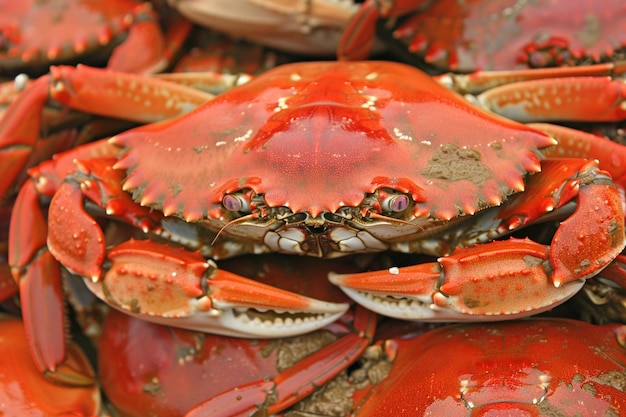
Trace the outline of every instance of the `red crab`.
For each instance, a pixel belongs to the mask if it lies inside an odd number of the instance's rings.
[[[159,25],[158,18],[153,11],[150,3],[132,0],[112,0],[104,2],[95,0],[26,0],[22,1],[0,0],[0,74],[6,75],[21,72],[46,72],[48,65],[56,63],[101,60],[109,54],[108,66],[116,70],[142,73],[162,71],[167,65],[172,53]],[[191,28],[186,21],[179,19],[169,30],[168,35],[172,44],[180,44]]]
[[[461,2],[454,0],[398,0],[381,1],[367,0],[348,25],[339,46],[338,56],[345,59],[365,59],[374,41],[378,18],[389,19],[379,32],[392,39],[403,56],[414,62],[424,61],[439,70],[461,72],[470,72],[480,70],[507,70],[529,66],[538,67],[561,65],[577,65],[612,60],[615,54],[622,57],[626,41],[626,3],[620,0],[587,1],[551,0],[526,1],[504,0],[469,0]]]
[[[29,171],[32,179],[21,190],[11,219],[9,263],[20,287],[24,316],[38,366],[62,380],[79,378],[64,375],[62,296],[58,263],[86,279],[93,291],[114,307],[146,319],[192,329],[252,337],[279,337],[308,332],[332,322],[344,313],[348,304],[315,300],[245,279],[216,266],[213,260],[248,253],[276,252],[328,258],[389,250],[439,255],[439,261],[359,275],[332,275],[330,279],[367,308],[392,316],[416,320],[497,320],[520,317],[549,309],[578,292],[585,280],[602,272],[624,249],[624,220],[621,197],[606,168],[622,184],[624,147],[591,135],[559,140],[540,131],[478,109],[411,67],[391,62],[315,63],[280,66],[179,118],[136,128],[105,141],[74,149]],[[60,67],[53,70],[51,92],[56,99],[76,109],[126,114],[125,99],[138,115],[142,106],[155,110],[157,94],[175,108],[177,103],[162,81],[81,67]],[[570,97],[576,101],[571,83],[595,90],[602,109],[583,108],[587,116],[624,118],[619,102],[624,96],[624,84],[603,77],[549,81],[556,88],[569,82]],[[533,223],[553,218],[564,219],[548,246],[525,239],[494,240]],[[38,107],[28,105],[24,114],[15,111],[0,135],[6,148],[16,140],[8,126],[25,127],[20,118],[37,119]],[[117,93],[124,82],[154,93],[147,98]],[[46,215],[38,209],[41,200],[51,199]],[[570,100],[555,100],[551,107],[570,106]]]

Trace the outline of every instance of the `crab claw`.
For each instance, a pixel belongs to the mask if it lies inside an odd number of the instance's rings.
[[[360,274],[330,274],[329,279],[355,301],[367,308],[384,315],[401,319],[425,321],[489,321],[513,319],[539,313],[550,309],[570,298],[582,288],[583,280],[574,281],[557,288],[550,278],[548,262],[548,248],[527,239],[510,239],[456,250],[453,254],[441,258],[436,262],[401,268],[391,268],[387,271],[377,271]]]
[[[374,271],[361,273],[347,274],[329,273],[328,277],[331,283],[340,287],[351,299],[370,310],[386,316],[409,320],[429,320],[434,318],[434,312],[430,307],[432,303],[432,295],[437,289],[437,285],[440,275],[439,265],[435,263],[429,263],[410,266],[399,269],[394,267],[384,271]]]
[[[307,333],[325,326],[336,320],[347,311],[349,304],[320,301],[266,285],[216,268],[212,262],[208,262],[198,253],[149,241],[130,240],[114,248],[108,255],[113,264],[102,281],[86,281],[91,290],[110,305],[136,317],[153,322],[187,329],[239,337],[269,338],[284,337]]]

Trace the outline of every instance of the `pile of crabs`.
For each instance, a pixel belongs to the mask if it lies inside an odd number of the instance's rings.
[[[623,1],[337,0],[138,1],[134,0],[0,1],[0,137],[0,414],[44,416],[422,416],[626,416],[626,192],[626,134],[626,5]]]

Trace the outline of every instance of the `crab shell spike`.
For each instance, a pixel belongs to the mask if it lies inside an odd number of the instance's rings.
[[[99,45],[107,45],[112,40],[113,36],[113,32],[110,26],[106,25],[97,29],[96,34],[98,41]]]
[[[57,44],[52,44],[48,46],[46,53],[46,57],[50,60],[54,60],[61,54],[62,50],[61,45]]]
[[[223,195],[246,189],[263,196],[267,207],[288,207],[294,212],[306,212],[314,217],[323,212],[334,212],[342,206],[359,207],[368,193],[374,192],[382,185],[411,195],[415,202],[414,213],[432,213],[441,218],[452,218],[462,212],[472,213],[521,189],[522,176],[537,169],[537,158],[529,155],[555,143],[553,139],[541,132],[476,108],[414,68],[398,63],[369,61],[352,63],[320,62],[285,65],[267,72],[247,84],[231,90],[173,122],[138,128],[116,136],[115,143],[126,149],[115,167],[128,171],[124,189],[132,191],[135,199],[157,210],[176,208],[176,216],[197,221],[208,214],[221,216]]]
[[[85,52],[85,51],[89,46],[89,42],[85,36],[77,35],[79,36],[76,36],[72,43],[73,51],[79,54]]]
[[[170,216],[175,215],[179,210],[178,211],[175,207],[169,206],[170,207],[167,206],[162,208],[162,211],[164,215],[169,217]],[[145,204],[143,198],[142,200],[142,205],[148,205],[146,204]]]
[[[503,198],[500,196],[492,193],[491,198],[488,198],[487,201],[490,205],[494,206],[498,206],[503,203]]]

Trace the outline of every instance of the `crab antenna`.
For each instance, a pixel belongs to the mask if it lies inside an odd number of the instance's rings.
[[[254,218],[258,218],[258,215],[256,213],[252,213],[245,216],[237,218],[233,220],[232,220],[226,224],[219,230],[214,238],[211,243],[211,246],[215,245],[216,242],[224,230],[232,225],[236,224],[243,221],[249,220]]]
[[[425,229],[421,226],[405,220],[393,218],[393,217],[386,216],[376,212],[369,212],[369,215],[373,218],[381,219],[400,223],[408,225],[413,226],[419,230],[422,231]]]

